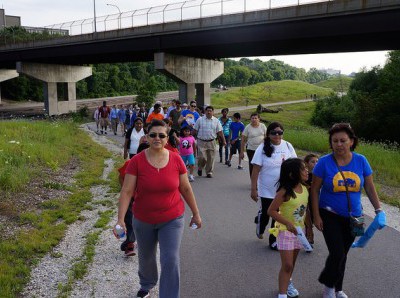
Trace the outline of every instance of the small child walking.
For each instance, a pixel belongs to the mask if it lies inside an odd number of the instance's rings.
[[[179,148],[180,154],[182,158],[184,163],[189,167],[189,181],[192,182],[194,181],[193,170],[194,172],[195,158],[196,146],[194,137],[191,135],[191,131],[189,126],[187,126],[181,129],[179,143],[180,143]]]
[[[240,154],[241,144],[241,135],[245,128],[244,124],[240,121],[241,117],[240,113],[237,112],[233,114],[233,120],[230,125],[229,130],[230,128],[230,145],[231,143],[229,159],[227,163],[227,164],[230,168],[231,164],[232,158],[236,153]],[[243,167],[241,164],[242,160],[239,155],[238,164],[238,169],[242,171]]]
[[[296,227],[299,226],[304,230],[304,223],[308,199],[308,192],[307,188],[304,184],[308,178],[308,171],[303,160],[296,158],[291,158],[286,160],[282,163],[280,177],[278,181],[278,188],[276,196],[268,209],[268,215],[276,220],[275,228],[269,230],[277,237],[277,244],[281,259],[281,268],[279,272],[279,294],[278,298],[299,297],[299,292],[294,286],[291,278],[299,251],[303,247],[297,237],[297,232]]]

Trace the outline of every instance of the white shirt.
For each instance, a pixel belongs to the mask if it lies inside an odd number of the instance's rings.
[[[141,137],[145,135],[143,128],[138,132],[137,132],[135,128],[132,131],[130,139],[130,143],[129,154],[137,154],[137,150],[139,146],[139,144]]]
[[[266,135],[267,128],[266,127],[263,123],[259,123],[259,127],[254,127],[250,124],[247,125],[244,130],[242,134],[244,136],[246,136],[247,140],[247,149],[252,150],[256,150],[261,143],[263,143],[264,139]]]
[[[288,142],[282,140],[280,145],[271,145],[274,147],[274,151],[271,156],[272,157],[267,157],[263,151],[264,143],[260,144],[256,150],[251,163],[255,165],[259,165],[261,167],[259,175],[257,184],[258,190],[258,196],[266,198],[275,198],[277,187],[276,183],[279,179],[281,166],[282,162],[287,159],[297,157],[297,155],[292,145]]]

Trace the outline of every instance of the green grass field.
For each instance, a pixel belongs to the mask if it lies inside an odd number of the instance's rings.
[[[217,108],[252,105],[289,101],[310,98],[311,94],[315,94],[319,97],[323,97],[329,95],[332,91],[332,89],[317,86],[300,81],[290,81],[287,80],[283,81],[276,81],[260,83],[251,86],[240,88],[234,88],[226,92],[213,93],[211,97],[212,105]]]
[[[327,80],[317,83],[314,85],[325,88],[329,88],[335,91],[336,92],[347,92],[351,83],[354,79],[343,75],[339,77],[338,76],[332,77]]]

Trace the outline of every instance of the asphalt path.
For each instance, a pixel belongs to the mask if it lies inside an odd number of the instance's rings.
[[[214,178],[196,177],[192,185],[203,220],[203,227],[197,231],[185,227],[181,250],[181,298],[228,297],[277,297],[278,289],[278,274],[280,267],[280,254],[268,248],[268,239],[260,240],[256,237],[254,219],[259,205],[250,199],[250,183],[247,160],[243,163],[244,170],[237,170],[237,157],[234,157],[231,168],[219,163],[216,157]],[[377,232],[365,249],[351,249],[348,258],[343,289],[351,297],[357,298],[382,297],[400,297],[400,255],[400,233],[391,227],[387,227]],[[327,255],[327,250],[321,233],[315,229],[315,244],[313,253],[300,252],[293,276],[294,284],[300,293],[300,297],[321,297],[323,287],[317,280]],[[122,144],[123,138],[109,132],[107,136]],[[186,222],[188,226],[190,218],[190,210],[186,211]],[[367,217],[367,225],[372,220]]]

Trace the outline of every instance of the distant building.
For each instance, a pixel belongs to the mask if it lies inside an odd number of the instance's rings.
[[[340,75],[341,70],[340,72],[340,70],[337,70],[329,68],[327,69],[319,69],[319,71],[324,72],[330,75]]]
[[[4,28],[5,27],[21,26],[21,18],[18,16],[13,16],[5,15],[5,11],[4,9],[0,9],[0,29]]]
[[[0,30],[7,27],[12,27],[16,26],[21,27],[25,29],[29,32],[32,33],[40,33],[47,32],[51,34],[70,35],[68,30],[60,29],[55,29],[38,27],[34,27],[22,26],[21,23],[21,17],[19,16],[10,16],[5,14],[5,10],[4,9],[0,9]]]

